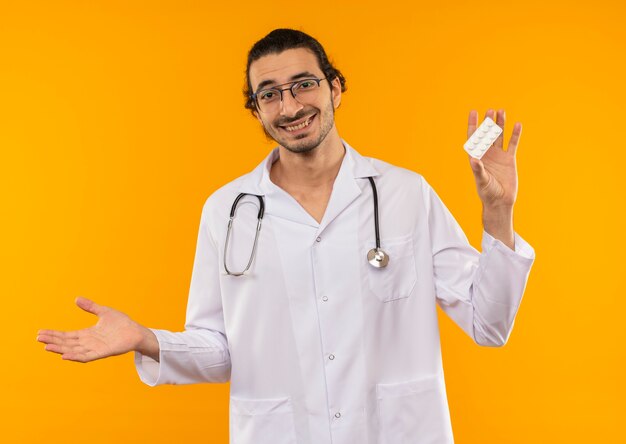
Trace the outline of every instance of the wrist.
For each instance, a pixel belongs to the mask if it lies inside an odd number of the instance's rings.
[[[138,339],[133,350],[142,354],[150,357],[158,361],[159,350],[159,346],[157,338],[155,334],[149,329],[138,324]]]
[[[484,206],[482,216],[484,230],[493,237],[499,240],[512,249],[514,249],[513,209],[514,208],[511,206],[490,207]]]
[[[486,223],[492,225],[508,225],[508,224],[512,225],[513,217],[513,206],[504,205],[502,206],[491,206],[483,205],[482,214],[483,223]]]

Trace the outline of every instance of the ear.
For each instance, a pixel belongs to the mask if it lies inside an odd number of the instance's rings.
[[[342,96],[341,88],[342,90],[340,81],[338,77],[335,77],[330,84],[331,86],[331,93],[333,100],[333,102],[335,109],[338,108],[341,102],[341,94]]]

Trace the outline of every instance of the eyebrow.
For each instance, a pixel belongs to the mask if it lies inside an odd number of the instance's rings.
[[[307,71],[303,71],[290,77],[290,81],[294,81],[301,78],[317,78],[317,75]],[[256,91],[258,92],[259,91],[265,87],[271,85],[276,84],[276,81],[272,79],[268,79],[261,82],[260,83],[257,87]]]

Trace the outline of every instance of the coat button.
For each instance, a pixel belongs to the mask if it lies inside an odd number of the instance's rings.
[[[321,237],[317,237],[316,240],[316,242],[321,242]]]
[[[339,418],[341,417],[341,413],[339,412],[338,412],[334,414],[335,418]]]
[[[327,296],[323,296],[322,299],[324,302],[328,301],[328,297]]]
[[[329,360],[334,360],[335,358],[336,357],[332,354],[329,355]]]

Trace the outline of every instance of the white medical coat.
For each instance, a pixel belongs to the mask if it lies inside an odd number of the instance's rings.
[[[237,444],[353,444],[453,443],[443,374],[436,303],[478,344],[501,347],[508,339],[534,257],[534,250],[516,233],[515,251],[483,232],[482,255],[470,246],[459,225],[421,175],[359,154],[344,142],[346,150],[323,220],[319,224],[290,195],[270,181],[269,170],[279,151],[275,149],[256,169],[221,188],[208,198],[202,212],[184,332],[153,329],[160,346],[160,363],[136,352],[135,365],[142,381],[149,385],[230,381],[230,442]],[[265,212],[255,260],[246,276],[236,277],[225,274],[223,258],[228,218],[233,201],[241,192],[265,196]],[[249,259],[257,223],[258,199],[247,195],[237,209],[227,260],[230,271],[242,271]],[[375,269],[366,260],[367,251],[375,246],[373,196],[368,177],[373,176],[378,190],[381,246],[390,256],[388,267]]]

